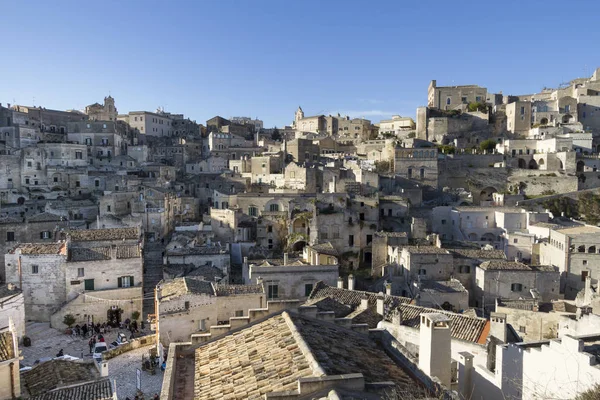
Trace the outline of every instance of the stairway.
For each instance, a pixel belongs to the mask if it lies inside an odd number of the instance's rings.
[[[154,290],[156,286],[163,278],[163,262],[162,253],[164,250],[164,246],[159,243],[152,243],[150,244],[146,244],[144,251],[144,275],[143,292],[144,296],[143,305],[143,317],[145,321],[148,314],[155,314],[154,295]]]

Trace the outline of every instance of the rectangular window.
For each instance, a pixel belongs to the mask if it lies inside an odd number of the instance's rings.
[[[243,317],[244,315],[244,311],[242,310],[236,310],[235,313],[235,317]]]
[[[307,298],[310,295],[313,289],[313,284],[311,283],[307,284],[305,284],[305,291],[304,289],[305,294],[304,294]]]
[[[519,326],[519,332],[525,334],[526,332],[526,327],[524,326]]]
[[[6,241],[9,242],[15,241],[15,232],[6,232]]]
[[[367,235],[366,236],[366,241],[367,243],[365,244],[370,245],[372,243],[372,239],[373,235],[369,235],[371,234]]]
[[[258,213],[258,211],[257,207],[249,207],[248,212],[249,215],[252,216],[256,217]]]
[[[77,276],[79,277],[83,277],[84,275],[84,268],[78,268],[77,272]]]
[[[360,220],[363,221],[365,220],[365,215],[364,213],[360,213],[359,216]]]
[[[268,299],[277,299],[279,296],[278,284],[269,283],[268,286]]]
[[[581,274],[581,281],[584,282],[585,282],[587,277],[589,273],[589,271],[582,271]]]
[[[424,269],[419,269],[418,271],[418,275],[426,275],[426,270]]]
[[[80,187],[80,181],[76,181],[76,187]]]
[[[525,108],[523,105],[520,110],[520,114],[523,115],[525,114]]]
[[[518,283],[515,283],[511,284],[511,291],[514,292],[521,292],[522,290],[522,284]]]
[[[352,247],[353,245],[354,247],[354,235],[349,235],[348,238],[348,245]]]
[[[119,289],[120,288],[134,287],[134,277],[132,276],[126,276],[122,277],[118,277],[117,281]]]
[[[51,232],[49,231],[43,231],[41,232],[40,233],[40,239],[50,239],[51,237]]]
[[[514,238],[513,241],[513,243],[518,243],[518,239],[516,238]]]
[[[38,274],[39,270],[39,269],[38,265],[32,265],[31,268],[31,273],[34,274]]]
[[[267,226],[267,231],[268,233],[272,233],[273,231],[273,227],[274,226],[271,225]]]
[[[77,159],[81,160],[83,156],[83,153],[80,151],[76,151],[75,156],[76,154],[76,159]]]
[[[445,225],[446,224],[446,220],[444,219],[442,219],[441,222],[442,225]]]
[[[107,205],[107,212],[111,212],[111,206],[109,205]]]

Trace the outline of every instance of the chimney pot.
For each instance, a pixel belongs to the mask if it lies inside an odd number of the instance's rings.
[[[385,281],[384,286],[385,286],[386,294],[391,296],[392,294],[392,283],[389,281]]]
[[[369,300],[368,297],[363,297],[361,300],[360,308],[361,310],[365,310],[368,309],[369,304]]]
[[[353,274],[350,274],[348,277],[348,290],[354,290],[355,284],[355,278]]]
[[[337,286],[337,288],[342,289],[344,288],[344,281],[342,277],[338,277]]]
[[[376,305],[377,311],[376,309],[378,315],[384,316],[385,307],[384,306],[384,301],[385,297],[384,297],[383,293],[380,292],[377,296]]]

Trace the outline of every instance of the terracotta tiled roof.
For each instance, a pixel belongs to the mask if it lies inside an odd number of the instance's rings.
[[[423,291],[433,293],[449,293],[466,292],[465,287],[457,280],[442,281],[426,280],[422,280],[420,290]]]
[[[520,262],[510,261],[487,261],[482,263],[479,267],[484,270],[510,270],[517,271],[515,270],[527,271],[531,271],[532,267]]]
[[[345,317],[351,319],[352,319],[353,324],[367,324],[371,330],[372,329],[377,328],[378,323],[384,318],[376,312],[375,307],[369,307],[365,309],[358,308],[353,312]]]
[[[391,381],[404,390],[424,394],[418,384],[367,336],[331,323],[310,319],[284,311],[265,320],[206,343],[196,350],[195,363],[194,398],[198,400],[207,399],[262,399],[266,393],[297,390],[299,378],[356,373],[363,373],[366,383]]]
[[[37,214],[27,218],[27,222],[31,223],[40,222],[44,222],[61,221],[62,217],[58,215],[47,212],[42,212],[44,213]]]
[[[161,300],[166,301],[187,294],[206,294],[213,297],[215,294],[213,286],[211,282],[209,282],[189,277],[184,277],[182,278],[177,278],[159,283],[159,292]]]
[[[62,242],[58,242],[54,243],[43,243],[45,244],[37,243],[24,243],[17,246],[11,253],[13,253],[13,255],[16,250],[20,250],[22,255],[55,255],[66,254],[66,244]]]
[[[140,247],[137,245],[118,245],[116,255],[117,259],[122,259],[137,258],[141,257]]]
[[[449,254],[448,250],[434,246],[430,246],[429,245],[425,246],[402,246],[403,250],[405,250],[408,252],[416,254]]]
[[[478,343],[482,340],[482,336],[488,322],[485,318],[472,317],[437,309],[428,308],[406,304],[402,304],[397,307],[388,311],[385,319],[391,319],[394,314],[400,312],[401,314],[401,324],[407,326],[414,328],[419,328],[420,324],[420,314],[439,313],[446,315],[452,320],[451,325],[451,334],[453,338]]]
[[[233,285],[219,284],[215,286],[216,295],[220,296],[242,295],[247,294],[260,294],[264,293],[264,289],[262,285]]]
[[[137,227],[130,227],[128,228],[97,229],[79,230],[72,230],[69,235],[72,241],[92,241],[115,240],[138,240],[140,235]]]
[[[14,350],[13,335],[9,330],[0,333],[0,362],[9,360],[15,358]]]
[[[93,381],[100,376],[93,362],[78,362],[63,360],[52,360],[37,365],[30,370],[21,375],[22,384],[31,396],[36,396],[41,395],[59,387],[85,382]],[[59,399],[60,397],[53,397]]]
[[[107,246],[103,247],[87,248],[71,248],[69,254],[69,260],[73,262],[90,261],[111,260],[111,248]]]
[[[485,259],[487,260],[494,259],[505,260],[507,255],[501,250],[494,249],[494,250],[467,249],[456,249],[447,249],[457,258]]]
[[[306,301],[305,305],[312,306],[316,306],[319,311],[333,311],[336,318],[342,318],[347,316],[352,312],[352,308],[348,305],[343,304],[336,300],[330,297],[325,297],[323,298],[314,299]]]
[[[57,389],[38,396],[30,397],[31,400],[100,400],[113,400],[113,393],[111,381],[107,378],[98,381],[90,382],[64,388]]]
[[[313,245],[309,247],[318,253],[327,255],[336,256],[336,257],[339,255],[337,251],[329,241],[325,243]]]
[[[321,299],[327,297],[334,299],[339,302],[350,306],[354,309],[361,304],[361,299],[368,298],[370,305],[375,305],[378,295],[377,293],[345,289],[341,289],[327,285],[321,281],[318,281],[315,285],[309,297],[310,300],[317,299]],[[383,294],[384,298],[384,304],[388,307],[392,307],[401,304],[411,303],[411,299],[403,297]]]

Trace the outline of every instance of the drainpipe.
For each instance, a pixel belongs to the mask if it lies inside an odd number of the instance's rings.
[[[10,373],[11,389],[11,397],[12,399],[16,399],[15,391],[15,387],[14,368],[14,362],[11,362],[9,365],[10,369]]]
[[[21,259],[21,255],[19,255],[18,260],[19,281],[19,288],[22,292],[23,291],[22,282],[22,270]]]

